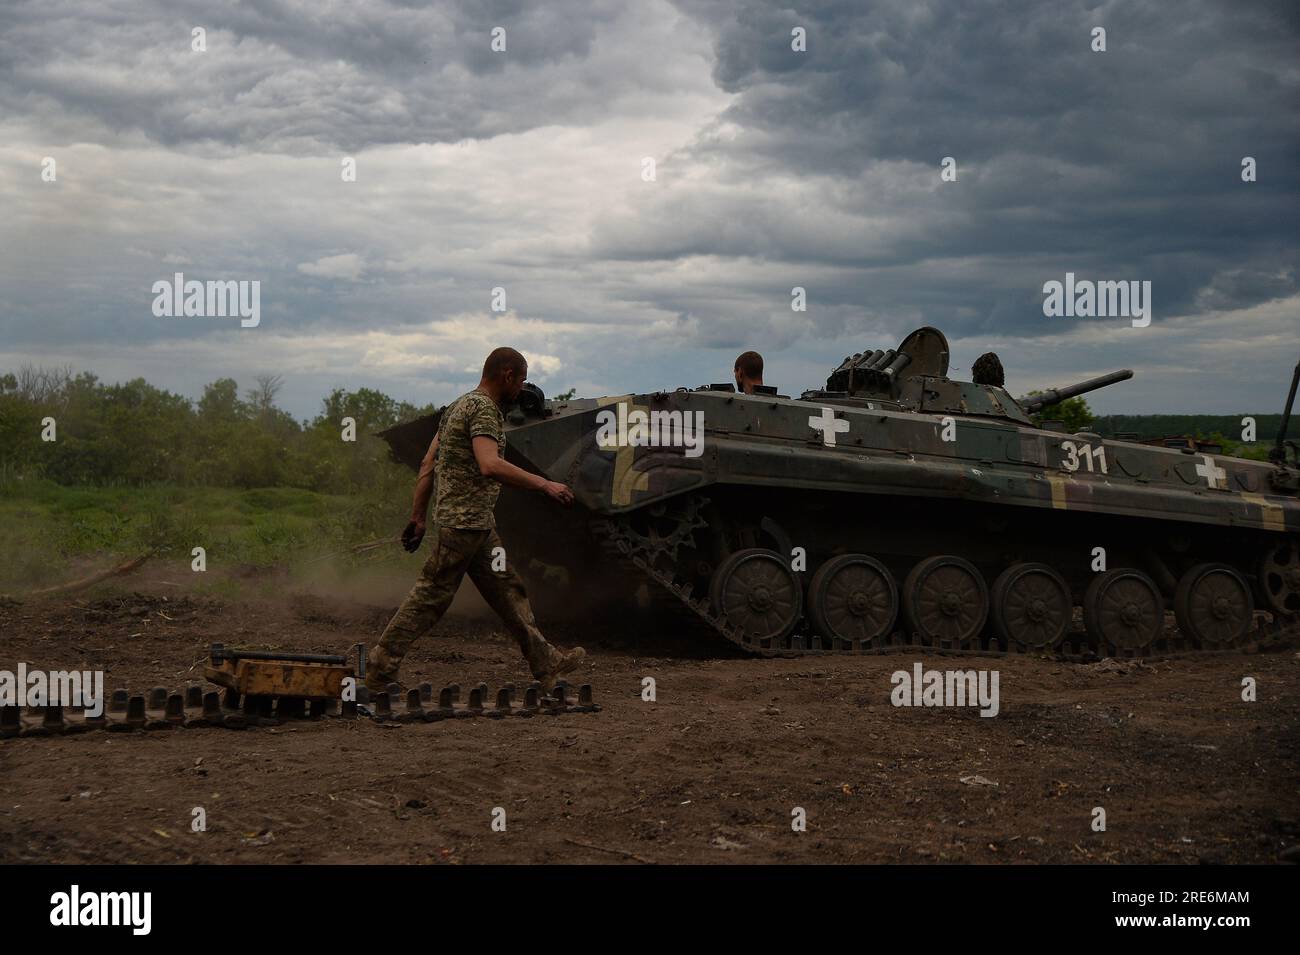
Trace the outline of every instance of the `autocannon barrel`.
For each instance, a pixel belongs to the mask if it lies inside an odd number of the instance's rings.
[[[1018,402],[1026,413],[1035,413],[1044,407],[1133,377],[1133,371],[1124,369],[1071,385],[1022,398]]]

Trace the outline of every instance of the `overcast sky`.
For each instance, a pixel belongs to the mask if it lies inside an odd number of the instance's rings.
[[[794,7],[742,2],[500,2],[12,0],[0,5],[0,371],[28,362],[90,370],[111,381],[138,377],[194,397],[214,378],[283,374],[282,405],[300,417],[314,414],[329,388],[371,386],[415,403],[444,402],[474,385],[485,352],[502,343],[521,348],[542,388],[598,395],[728,380],[736,353],[754,347],[767,357],[768,381],[791,393],[819,385],[846,353],[893,345],[914,326],[931,323],[949,334],[956,376],[987,348],[1001,353],[1013,393],[1131,366],[1138,377],[1091,399],[1100,412],[1278,412],[1300,348],[1300,4],[1238,0],[1019,3],[819,2]],[[1124,318],[1045,317],[1042,286],[1069,271],[1088,279],[1151,281],[1154,319],[1143,329]],[[241,329],[238,318],[156,318],[152,285],[180,271],[187,279],[260,281],[261,325]],[[791,287],[807,289],[807,311],[791,311]],[[1242,158],[1254,157],[1258,181],[1242,182]],[[505,288],[508,311],[492,311],[492,288]],[[941,180],[942,158],[955,158],[957,181]],[[1106,52],[1092,51],[1094,27],[1106,29]],[[806,30],[806,53],[791,49],[794,28]],[[343,158],[355,159],[356,182],[342,181]],[[195,27],[206,31],[206,52],[192,49]],[[495,27],[505,29],[505,51],[492,51]]]

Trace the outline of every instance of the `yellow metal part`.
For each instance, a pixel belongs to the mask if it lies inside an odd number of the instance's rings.
[[[349,666],[337,664],[251,659],[225,659],[219,667],[205,666],[205,677],[213,683],[234,689],[243,694],[291,697],[310,699],[337,699],[341,697],[343,679],[353,674]]]

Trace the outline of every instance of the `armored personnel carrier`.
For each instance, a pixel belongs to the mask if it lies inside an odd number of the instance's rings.
[[[1017,400],[1002,387],[948,378],[949,348],[943,333],[925,326],[896,347],[845,357],[822,388],[788,398],[770,387],[748,396],[728,385],[552,402],[530,385],[507,415],[507,457],[520,466],[571,486],[578,504],[568,510],[505,488],[497,512],[501,533],[543,619],[557,612],[589,620],[611,609],[616,619],[723,640],[751,653],[881,652],[914,645],[954,651],[1037,651],[1127,655],[1230,648],[1300,624],[1300,467],[1285,435],[1296,379],[1270,463],[1042,429],[1031,416],[1049,404],[1130,378],[1128,370]],[[435,414],[384,432],[395,456],[415,468],[436,431]]]

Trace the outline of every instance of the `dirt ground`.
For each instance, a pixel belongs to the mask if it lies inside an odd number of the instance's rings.
[[[577,682],[591,682],[602,713],[393,726],[333,720],[238,732],[216,729],[0,741],[0,862],[453,863],[1272,862],[1299,841],[1300,653],[1234,655],[1133,666],[935,657],[745,659],[716,648],[551,628],[554,641],[587,646],[590,665]],[[393,608],[304,595],[251,603],[182,594],[144,581],[134,593],[0,607],[0,667],[104,669],[107,691],[199,682],[208,644],[337,652],[376,637]],[[404,667],[403,681],[498,685],[528,678],[515,648],[491,621],[457,615],[415,648]],[[1000,671],[1001,712],[991,719],[967,710],[892,707],[890,675],[918,660],[935,669],[990,667]],[[1240,700],[1245,675],[1258,681],[1258,701]],[[207,832],[190,831],[195,806],[206,811]],[[1106,809],[1106,832],[1091,831],[1094,806]],[[641,700],[644,677],[656,680],[657,702]],[[791,830],[795,807],[806,810],[806,832]],[[490,827],[497,807],[505,810],[506,832]]]

